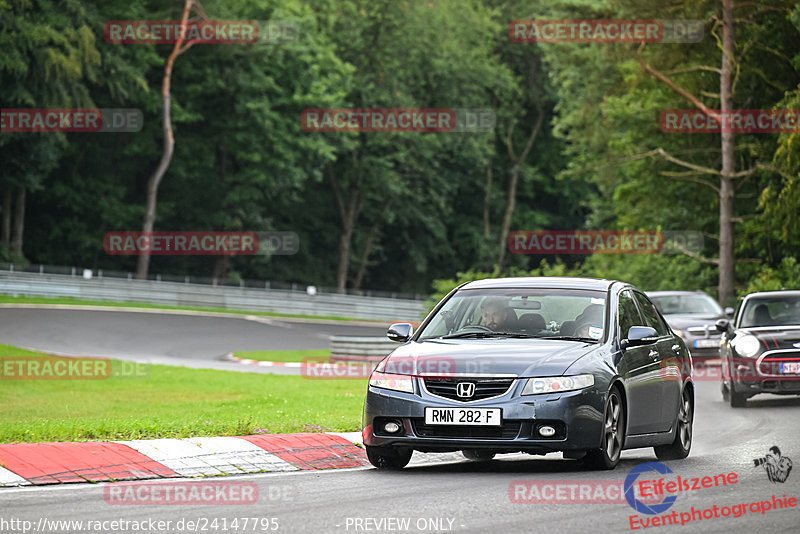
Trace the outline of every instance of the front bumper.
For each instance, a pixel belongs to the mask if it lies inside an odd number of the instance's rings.
[[[753,394],[766,393],[796,395],[800,394],[800,374],[781,374],[780,369],[780,364],[790,362],[800,365],[800,351],[786,350],[775,350],[765,352],[755,358],[749,358],[737,357],[724,363],[729,366],[728,375],[732,377],[732,384],[736,392]]]
[[[441,452],[468,449],[489,449],[499,452],[526,452],[538,454],[560,451],[578,451],[599,448],[601,444],[605,401],[605,390],[601,393],[594,387],[576,391],[526,396],[520,395],[527,379],[517,379],[507,393],[496,398],[466,403],[448,400],[428,393],[416,378],[414,394],[369,387],[364,408],[362,437],[366,446],[403,446],[426,452]],[[502,412],[502,427],[475,426],[425,425],[425,407],[455,407],[500,408]],[[396,435],[387,434],[382,428],[388,418],[401,423],[402,431]],[[538,435],[538,428],[544,424],[556,428],[556,434],[548,439]]]

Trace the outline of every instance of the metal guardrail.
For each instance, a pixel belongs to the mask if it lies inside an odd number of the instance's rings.
[[[346,361],[377,362],[381,360],[401,344],[393,341],[385,337],[360,337],[338,336],[331,336],[330,341],[331,352],[330,361]]]
[[[207,285],[159,281],[94,277],[87,279],[80,276],[28,273],[0,270],[0,294],[16,296],[69,297],[88,300],[140,302],[173,306],[209,307],[319,316],[334,316],[365,319],[419,321],[424,313],[424,302],[419,300],[320,293],[312,295],[302,291]]]

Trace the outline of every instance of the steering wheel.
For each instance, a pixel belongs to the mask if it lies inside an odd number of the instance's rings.
[[[468,325],[458,331],[461,332],[469,331],[472,329],[477,329],[478,331],[489,332],[494,332],[494,330],[484,325]]]

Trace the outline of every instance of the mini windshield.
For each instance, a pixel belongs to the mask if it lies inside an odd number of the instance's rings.
[[[471,290],[460,290],[450,298],[421,332],[419,340],[435,338],[556,338],[582,340],[596,342],[604,338],[606,328],[606,294],[600,291],[565,289],[491,289]]]
[[[785,297],[778,296],[774,297],[766,297],[750,299],[746,302],[740,327],[792,326],[796,325],[800,326],[800,297],[795,296],[791,297]]]

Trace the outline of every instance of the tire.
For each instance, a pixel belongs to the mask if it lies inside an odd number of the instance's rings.
[[[731,407],[736,408],[742,408],[746,407],[747,396],[746,394],[738,393],[732,387],[729,393],[729,403]]]
[[[658,460],[674,460],[686,458],[689,454],[691,447],[693,434],[692,427],[693,423],[694,407],[692,396],[688,388],[685,387],[682,392],[681,401],[677,418],[675,438],[671,444],[653,447]]]
[[[495,457],[496,453],[487,450],[475,449],[469,449],[461,451],[464,457],[469,460],[481,462],[491,461]]]
[[[404,468],[409,462],[413,453],[412,449],[388,447],[382,447],[366,446],[366,452],[368,459],[373,466],[379,469],[390,470],[399,470]]]
[[[721,385],[723,401],[729,403],[730,406],[734,408],[743,408],[747,406],[746,402],[749,397],[745,394],[736,392],[732,382],[729,385],[723,382],[722,387]]]
[[[721,390],[723,401],[727,403],[730,402],[730,390],[726,383],[722,381],[721,386]]]
[[[609,392],[607,397],[604,418],[603,440],[601,448],[588,451],[583,460],[584,465],[590,469],[601,470],[613,470],[620,461],[621,453],[625,440],[625,413],[621,394],[615,385]]]

